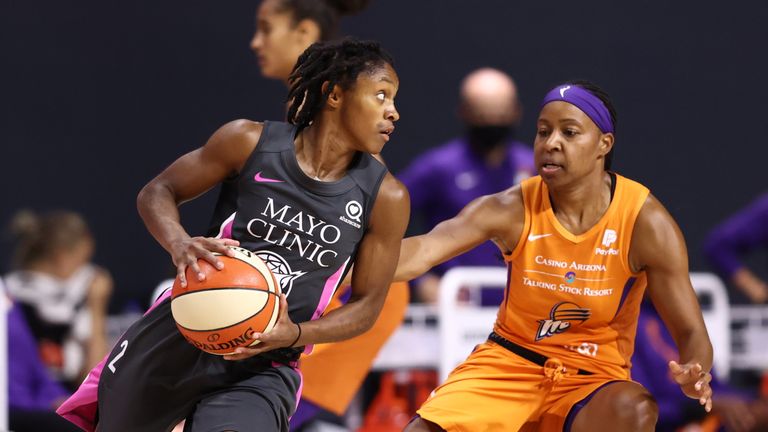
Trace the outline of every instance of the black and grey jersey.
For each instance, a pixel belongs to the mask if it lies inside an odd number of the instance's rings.
[[[253,252],[268,264],[287,297],[290,317],[295,323],[317,318],[322,314],[354,260],[358,246],[364,235],[379,187],[388,169],[369,154],[357,153],[344,178],[334,182],[324,182],[312,179],[303,172],[296,159],[294,141],[297,129],[291,124],[265,121],[260,140],[239,174],[224,183],[218,200],[209,232],[211,236],[236,239],[245,248]]]

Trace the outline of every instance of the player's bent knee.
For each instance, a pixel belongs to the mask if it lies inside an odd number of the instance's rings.
[[[446,432],[441,427],[432,422],[423,419],[419,416],[417,416],[405,427],[404,432]]]
[[[645,430],[654,430],[658,415],[658,407],[656,402],[650,393],[645,388],[638,384],[632,383],[616,384],[621,387],[616,389],[616,393],[611,399],[611,406],[612,413],[619,422],[628,430],[644,431]]]
[[[658,406],[649,392],[639,384],[632,382],[614,382],[599,390],[578,414],[571,429],[575,432],[592,431],[612,431],[616,430],[629,431],[654,431],[658,415]]]
[[[630,397],[626,397],[621,406],[617,407],[618,412],[623,413],[627,416],[627,424],[631,426],[636,426],[638,430],[645,430],[646,428],[655,426],[658,416],[658,407],[656,402],[650,394],[644,390],[643,393],[639,393]]]

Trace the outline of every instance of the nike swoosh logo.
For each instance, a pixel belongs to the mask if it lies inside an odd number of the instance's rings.
[[[257,182],[272,183],[276,183],[283,182],[285,181],[274,179],[266,178],[261,175],[261,172],[259,172],[254,176],[254,180]]]
[[[561,88],[559,92],[560,92],[561,97],[564,97],[565,92],[571,88],[571,86],[567,86],[562,88]]]
[[[529,234],[528,238],[529,239],[527,240],[532,242],[538,239],[546,237],[553,235],[551,233],[549,234],[543,234],[537,235]]]

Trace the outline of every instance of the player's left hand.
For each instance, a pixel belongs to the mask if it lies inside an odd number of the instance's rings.
[[[222,356],[226,360],[242,360],[267,351],[290,346],[296,341],[300,331],[296,323],[292,322],[288,313],[288,306],[285,294],[280,294],[278,319],[275,325],[269,332],[263,333],[253,333],[253,338],[260,342],[252,347],[237,347],[234,354]]]
[[[680,386],[684,394],[689,397],[694,399],[698,399],[700,404],[704,406],[706,411],[710,412],[712,408],[712,390],[709,384],[712,378],[711,374],[703,370],[702,366],[698,363],[693,363],[679,364],[674,361],[669,361],[669,367],[672,377]]]

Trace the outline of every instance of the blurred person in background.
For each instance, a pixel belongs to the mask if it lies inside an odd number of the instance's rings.
[[[659,406],[659,419],[655,430],[659,432],[690,431],[707,431],[724,430],[730,432],[747,432],[768,431],[768,400],[758,398],[755,393],[736,389],[718,379],[716,370],[712,372],[713,378],[710,384],[713,390],[712,409],[710,415],[694,400],[689,398],[680,390],[680,386],[667,374],[659,372],[665,370],[670,362],[680,357],[673,339],[650,300],[646,298],[642,303],[638,323],[634,354],[632,358],[632,378],[644,386],[653,396]]]
[[[10,224],[17,243],[14,260],[14,270],[4,277],[9,294],[19,306],[36,340],[42,360],[67,387],[76,387],[90,368],[97,364],[107,352],[106,329],[105,321],[108,301],[112,290],[112,281],[108,272],[91,263],[95,244],[92,234],[85,221],[79,214],[69,211],[55,211],[38,215],[26,210],[18,213]]]
[[[9,428],[16,432],[36,432],[40,431],[55,432],[78,431],[79,429],[57,415],[54,411],[69,394],[54,378],[40,359],[36,342],[20,308],[7,294],[1,278],[0,281],[0,303],[7,321],[8,348],[7,371]]]
[[[458,115],[465,128],[464,135],[428,151],[416,158],[398,177],[408,188],[411,195],[412,214],[419,214],[428,230],[440,222],[456,215],[467,204],[476,198],[506,189],[535,174],[532,148],[516,139],[522,112],[516,85],[512,78],[504,72],[489,68],[481,68],[472,72],[465,77],[461,85]],[[497,248],[490,242],[485,243],[436,267],[429,273],[417,280],[415,290],[420,301],[436,304],[439,279],[448,269],[458,266],[482,266],[503,265],[503,260]]]
[[[741,258],[746,254],[759,249],[768,250],[768,192],[749,205],[714,228],[709,235],[705,245],[705,253],[710,262],[724,279],[732,284],[753,303],[761,304],[768,302],[768,283],[746,266]]]
[[[303,357],[300,366],[305,379],[299,407],[291,419],[291,430],[299,430],[303,427],[310,427],[314,418],[325,417],[324,410],[338,417],[343,416],[369,371],[380,349],[402,322],[409,299],[407,283],[402,282],[391,285],[381,313],[373,327],[364,334],[349,340],[330,344],[318,345],[311,356]],[[287,84],[290,73],[300,54],[313,43],[334,38],[339,33],[339,21],[342,16],[358,13],[368,6],[369,0],[265,0],[260,5],[257,12],[256,30],[251,42],[251,48],[256,55],[262,75],[267,78],[279,80]],[[350,290],[348,286],[337,292],[328,308],[329,312],[339,307],[349,298]]]

